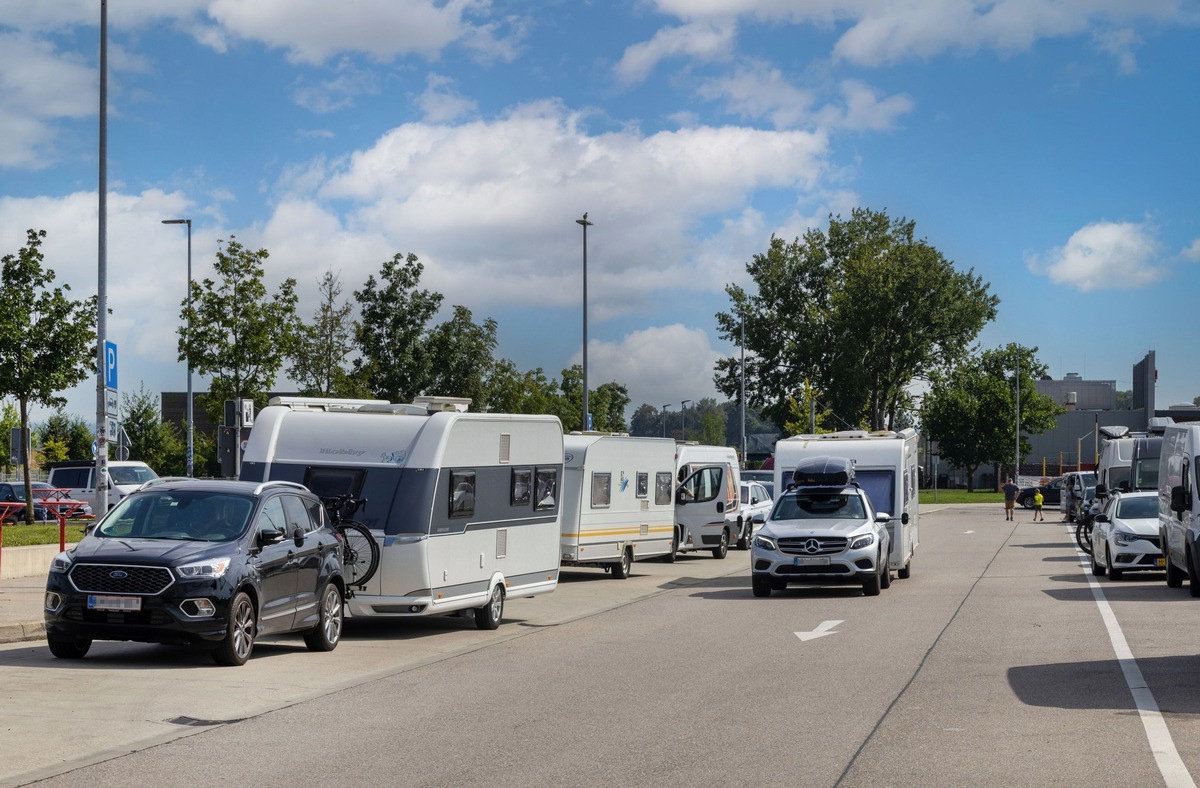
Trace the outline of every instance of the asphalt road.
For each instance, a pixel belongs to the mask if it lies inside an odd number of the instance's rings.
[[[1028,512],[1009,524],[997,507],[948,507],[924,514],[912,577],[869,599],[855,587],[795,588],[758,600],[750,595],[747,552],[731,552],[725,561],[692,555],[675,564],[638,563],[630,580],[615,581],[596,571],[564,572],[564,581],[552,595],[509,602],[505,623],[495,632],[479,632],[469,619],[427,619],[398,624],[360,621],[332,654],[309,654],[298,639],[261,644],[244,668],[214,668],[206,654],[158,646],[98,643],[81,663],[55,661],[39,642],[0,646],[0,785],[23,784],[45,777],[48,785],[178,784],[491,786],[566,785],[1008,786],[1190,784],[1200,770],[1200,674],[1195,656],[1200,605],[1185,589],[1168,589],[1159,573],[1098,580],[1082,565],[1064,524],[1030,522]]]

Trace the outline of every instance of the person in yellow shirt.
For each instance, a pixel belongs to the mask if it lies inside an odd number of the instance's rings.
[[[1044,497],[1040,488],[1036,488],[1033,496],[1034,510],[1034,521],[1044,521],[1044,517],[1042,513],[1042,506],[1044,502]]]

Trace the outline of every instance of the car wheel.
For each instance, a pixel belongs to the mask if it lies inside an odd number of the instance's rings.
[[[1187,572],[1190,595],[1195,598],[1200,598],[1200,578],[1197,574],[1191,546],[1185,546]]]
[[[752,545],[753,521],[749,519],[745,519],[739,518],[739,530],[741,534],[736,546],[740,550],[750,550]]]
[[[51,652],[55,657],[63,659],[82,659],[89,650],[92,643],[91,639],[81,638],[74,638],[62,639],[50,637],[47,642]]]
[[[1090,557],[1092,575],[1099,577],[1106,575],[1107,571],[1106,567],[1100,566],[1097,562],[1094,552]]]
[[[1031,509],[1034,507],[1034,503],[1033,496],[1027,496],[1021,500],[1022,507],[1026,509]]]
[[[1123,570],[1114,567],[1111,555],[1111,552],[1107,546],[1105,548],[1106,563],[1108,568],[1108,575],[1110,580],[1117,581],[1121,579],[1123,575]]]
[[[754,597],[769,597],[772,590],[771,580],[768,576],[760,575],[752,575],[752,589]]]
[[[630,575],[633,560],[632,557],[632,548],[625,548],[620,561],[612,566],[612,576],[616,579],[626,579]]]
[[[677,526],[674,530],[670,552],[663,556],[662,560],[667,563],[675,563],[680,543],[680,534]]]
[[[335,583],[328,583],[320,596],[319,613],[319,620],[316,626],[304,635],[304,642],[310,651],[332,651],[340,641],[344,619],[343,598],[340,590]]]
[[[881,556],[879,560],[883,568],[883,571],[881,577],[881,589],[886,589],[890,587],[892,578],[890,566],[888,565],[886,556]]]
[[[497,629],[502,618],[504,603],[504,593],[501,584],[497,583],[492,592],[489,602],[483,607],[474,610],[475,621],[478,629],[485,630],[493,630]]]
[[[881,590],[881,575],[877,570],[867,579],[863,583],[863,592],[864,596],[875,596],[880,594]]]
[[[256,612],[252,601],[246,592],[237,592],[230,606],[225,636],[213,651],[213,659],[217,664],[227,666],[241,666],[247,662],[252,652],[256,633]]]
[[[729,534],[728,529],[724,529],[721,534],[718,547],[712,549],[712,556],[717,559],[723,559],[727,556],[729,543]]]

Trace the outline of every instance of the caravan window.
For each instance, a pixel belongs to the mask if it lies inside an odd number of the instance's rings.
[[[673,481],[672,474],[668,472],[658,472],[656,475],[655,505],[670,505],[672,502],[672,493]]]
[[[474,471],[452,471],[450,475],[450,491],[449,514],[451,518],[469,517],[474,515],[475,507],[476,475]]]
[[[860,487],[867,495],[876,513],[888,513],[899,517],[900,513],[893,511],[895,498],[895,472],[890,470],[856,470],[855,479]]]
[[[536,497],[535,510],[554,509],[557,499],[557,468],[538,468],[536,472]]]
[[[637,472],[635,496],[639,498],[646,498],[648,495],[648,472]]]
[[[310,466],[306,468],[303,484],[321,499],[347,495],[359,497],[362,489],[365,471],[360,469],[321,467]]]
[[[520,469],[513,469],[511,475],[510,502],[511,506],[528,506],[532,496],[531,490],[532,472],[528,467]]]
[[[592,508],[606,508],[610,506],[611,502],[611,473],[605,472],[606,473],[593,472],[592,476],[591,499],[591,504]]]

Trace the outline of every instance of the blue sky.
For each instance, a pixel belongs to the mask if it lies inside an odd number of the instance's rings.
[[[207,276],[220,238],[270,250],[267,279],[297,278],[303,317],[316,310],[316,283],[327,269],[340,275],[346,298],[395,253],[416,253],[426,266],[423,284],[499,323],[499,355],[554,376],[581,356],[581,231],[575,220],[588,211],[589,383],[624,382],[635,406],[713,397],[712,364],[737,349],[716,337],[714,314],[726,308],[726,282],[748,284],[743,265],[776,234],[789,240],[859,205],[905,218],[961,269],[974,269],[1000,298],[999,316],[978,338],[984,348],[1013,341],[1035,346],[1055,379],[1071,371],[1131,388],[1131,367],[1151,348],[1157,352],[1159,408],[1200,395],[1194,316],[1200,290],[1199,5],[1181,0],[614,0],[599,2],[369,0],[109,0],[108,338],[119,345],[121,389],[183,390],[187,383],[174,340],[186,284],[186,231],[161,219],[193,219],[193,275]],[[0,5],[0,254],[17,252],[29,227],[47,230],[47,264],[80,295],[96,292],[99,0],[1,0]],[[70,392],[68,410],[91,420],[96,410],[93,380]]]

